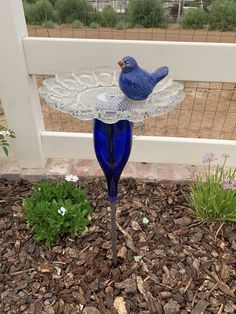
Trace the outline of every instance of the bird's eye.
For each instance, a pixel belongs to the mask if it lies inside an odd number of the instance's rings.
[[[130,65],[130,62],[128,61],[126,61],[126,65]]]

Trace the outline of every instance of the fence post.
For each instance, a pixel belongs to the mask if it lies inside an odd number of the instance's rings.
[[[0,41],[1,45],[0,52],[0,95],[8,125],[16,134],[16,138],[13,145],[14,154],[19,163],[22,168],[35,168],[44,167],[46,162],[43,151],[41,138],[41,134],[44,129],[44,125],[36,81],[34,76],[28,74],[27,66],[22,43],[22,38],[28,35],[25,21],[22,0],[0,0],[0,10],[1,14],[0,25]]]

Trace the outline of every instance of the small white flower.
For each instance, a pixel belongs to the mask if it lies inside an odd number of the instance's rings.
[[[59,210],[58,208],[58,213],[63,216],[64,216],[67,210],[63,207],[62,206]]]
[[[7,130],[2,130],[4,131],[0,131],[0,135],[6,136],[10,136],[10,132]]]
[[[134,261],[138,263],[142,258],[142,256],[134,256]]]
[[[65,178],[65,180],[69,182],[69,181],[72,182],[77,182],[79,180],[78,176],[74,175],[67,175]]]
[[[145,217],[144,217],[142,221],[144,223],[142,224],[146,224],[145,225],[149,223],[149,219]]]

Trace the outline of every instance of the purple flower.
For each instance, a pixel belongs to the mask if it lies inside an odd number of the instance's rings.
[[[231,189],[229,190],[233,189],[233,185],[231,183],[228,183],[224,184],[224,188],[223,186],[224,190],[226,190]]]
[[[225,190],[229,190],[228,189],[232,190],[236,190],[236,180],[234,179],[229,178],[225,178],[224,181],[225,182],[224,186],[223,186]]]
[[[207,153],[202,157],[202,161],[205,165],[207,162],[208,164],[218,159],[214,156],[216,155],[212,153]]]

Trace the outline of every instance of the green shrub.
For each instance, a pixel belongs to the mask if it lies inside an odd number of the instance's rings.
[[[27,23],[30,24],[31,22],[31,16],[32,12],[31,14],[32,9],[32,5],[25,0],[23,2],[23,3],[25,18]]]
[[[223,166],[221,168],[218,164],[215,168],[210,163],[215,160],[214,154],[205,154],[203,161],[207,166],[207,173],[205,177],[202,175],[196,175],[196,181],[190,185],[190,195],[187,199],[194,214],[202,220],[207,221],[215,222],[219,222],[223,223],[228,221],[232,221],[236,222],[236,169],[225,170],[225,164],[227,156],[223,157],[225,158]]]
[[[235,29],[236,27],[236,1],[234,0],[217,0],[213,2],[212,7],[210,11],[209,18],[209,23],[210,29],[216,29],[222,31],[231,31]]]
[[[56,24],[50,20],[46,21],[41,24],[42,28],[53,29],[56,27]]]
[[[198,29],[202,29],[205,23],[206,25],[207,21],[207,15],[205,12],[198,8],[192,8],[188,10],[187,11],[183,16],[180,22],[184,29],[185,28]]]
[[[28,225],[35,232],[35,241],[45,241],[49,247],[59,236],[66,235],[73,238],[79,233],[84,231],[88,222],[89,224],[88,216],[91,211],[91,208],[87,199],[86,194],[82,189],[78,188],[71,182],[65,180],[57,181],[45,180],[36,184],[31,197],[26,197],[23,201],[24,211],[24,215]]]
[[[0,125],[0,146],[3,150],[7,157],[8,155],[8,151],[9,143],[7,142],[7,138],[15,138],[15,134],[12,130],[8,129],[5,127]]]
[[[78,29],[83,27],[83,23],[79,20],[74,20],[72,24],[73,28],[78,28]]]
[[[124,30],[125,28],[125,23],[123,21],[119,21],[115,26],[116,29],[119,30]]]
[[[114,27],[118,21],[119,17],[117,12],[113,10],[113,8],[109,5],[105,7],[101,13],[101,26],[108,27]]]
[[[96,11],[92,11],[91,13],[90,11],[89,18],[90,23],[93,22],[97,23],[99,26],[101,23],[101,12]]]
[[[56,12],[51,3],[49,0],[39,0],[34,3],[30,4],[25,1],[23,2],[24,6],[25,14],[27,23],[32,24],[40,24],[43,22],[48,20],[55,21],[57,20],[57,16]]]
[[[98,24],[95,22],[91,22],[89,26],[89,28],[93,29],[97,29],[98,28]]]
[[[90,19],[90,15],[93,10],[92,6],[85,0],[57,0],[55,3],[55,7],[57,11],[59,19],[61,23],[71,23],[75,20],[79,20],[84,24],[88,25],[91,21]]]
[[[130,0],[128,6],[128,20],[131,25],[140,24],[147,28],[154,27],[163,27],[167,25],[167,18],[164,13],[163,2],[160,0]]]

